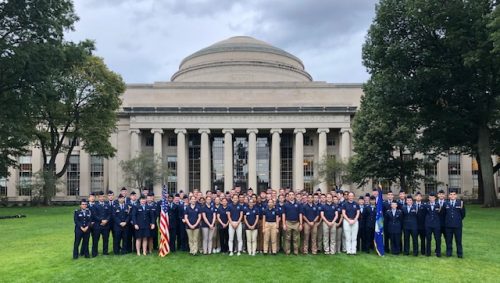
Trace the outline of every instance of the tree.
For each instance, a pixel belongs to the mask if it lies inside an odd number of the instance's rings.
[[[124,160],[120,161],[120,165],[124,173],[124,181],[128,186],[135,187],[141,192],[143,187],[157,183],[166,183],[169,173],[168,167],[162,160],[160,156],[156,156],[150,152],[141,152],[138,156],[129,160]]]
[[[17,162],[14,157],[24,154],[28,146],[33,139],[33,134],[32,130],[35,126],[31,120],[25,118],[31,97],[33,85],[45,80],[51,69],[58,65],[63,55],[59,47],[62,43],[64,31],[72,29],[74,22],[78,19],[74,12],[72,1],[66,0],[39,1],[35,0],[17,0],[15,1],[0,1],[0,177],[6,174],[8,166],[15,166]]]
[[[390,183],[398,182],[402,190],[410,192],[423,177],[420,173],[424,161],[414,155],[418,152],[417,131],[417,124],[412,113],[401,104],[401,85],[396,83],[390,83],[392,79],[375,73],[370,80],[364,85],[364,96],[362,97],[360,109],[353,120],[353,143],[356,153],[349,162],[349,174],[351,181],[357,183],[361,186],[365,184],[370,180],[385,180]]]
[[[371,80],[379,80],[390,85],[397,85],[400,90],[400,108],[410,112],[417,126],[420,152],[427,153],[440,153],[452,150],[467,154],[477,153],[481,175],[485,206],[494,206],[496,203],[491,156],[499,151],[495,140],[499,136],[500,86],[500,57],[493,40],[498,37],[498,31],[494,27],[498,25],[498,12],[495,12],[496,1],[492,0],[465,1],[461,0],[439,1],[411,0],[382,0],[376,8],[376,16],[369,30],[363,50],[363,62],[372,76]]]
[[[345,176],[347,172],[347,167],[345,163],[331,156],[325,155],[322,159],[319,165],[318,170],[319,175],[326,183],[329,188],[335,187],[340,185],[346,182]],[[319,183],[319,179],[315,182]]]
[[[57,68],[53,69],[47,79],[34,85],[33,90],[35,94],[32,99],[30,116],[31,124],[37,125],[33,132],[36,139],[36,145],[41,148],[44,163],[43,170],[47,179],[43,191],[44,203],[48,203],[55,192],[54,180],[63,176],[66,172],[73,149],[78,143],[86,152],[104,157],[114,157],[115,150],[110,143],[108,138],[115,129],[117,118],[117,112],[121,104],[120,95],[125,91],[125,86],[120,76],[109,70],[100,58],[91,55],[93,44],[89,42],[83,42],[78,44],[66,43],[62,46],[65,56]],[[58,171],[56,165],[56,157],[60,154],[65,154],[64,163]]]

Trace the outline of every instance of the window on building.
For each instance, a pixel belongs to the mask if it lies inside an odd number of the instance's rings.
[[[154,137],[152,136],[147,136],[146,139],[146,145],[147,147],[151,147],[154,146]]]
[[[169,173],[167,180],[168,192],[171,193],[176,193],[177,191],[177,157],[175,156],[167,156],[167,166]]]
[[[212,144],[212,182],[212,187],[215,189],[219,189],[224,190],[224,137],[220,136],[216,136],[218,137],[214,137]]]
[[[327,139],[327,146],[335,146],[335,140],[333,136],[328,136]]]
[[[313,146],[313,138],[311,136],[305,135],[304,138],[304,146]]]
[[[247,135],[243,137],[235,137],[233,144],[234,145],[233,150],[233,157],[234,155],[233,164],[233,172],[234,170],[233,178],[234,186],[238,186],[242,188],[242,191],[246,191],[248,188],[248,140]]]
[[[80,142],[78,138],[74,140],[72,139],[74,138],[69,137],[67,138],[68,142],[68,145],[71,146],[73,142],[74,147],[75,146],[76,147],[80,146]]]
[[[473,189],[478,189],[479,187],[479,180],[478,175],[479,173],[478,168],[478,164],[476,159],[474,158],[472,158],[472,175]]]
[[[270,162],[270,145],[268,137],[257,137],[257,153],[256,151],[257,159],[257,192],[265,191],[269,186],[269,180],[270,168],[269,170]],[[255,192],[255,187],[254,190]]]
[[[436,192],[437,186],[437,163],[438,162],[429,160],[427,157],[424,157],[424,166],[425,180],[424,185],[425,189],[424,193]]]
[[[21,156],[19,159],[19,195],[22,196],[29,196],[31,195],[32,173],[33,175],[32,168],[32,160],[31,156]]]
[[[5,197],[3,196],[7,196],[7,178],[5,177],[1,177],[0,180],[0,196]],[[3,172],[2,176],[6,176],[6,172]]]
[[[195,189],[200,189],[200,147],[201,137],[198,133],[193,135],[189,135],[188,139],[189,149],[189,188],[177,188],[180,190],[188,191],[192,191]]]
[[[91,156],[91,165],[90,176],[91,190],[92,192],[103,191],[104,189],[104,158],[100,156]]]
[[[449,194],[449,190],[453,189],[457,190],[458,194],[461,194],[461,158],[460,154],[454,153],[449,153],[448,158],[448,169],[449,179],[448,192]]]
[[[168,146],[176,147],[177,145],[177,137],[169,137],[168,140]]]
[[[70,196],[75,196],[79,195],[80,170],[80,160],[79,155],[71,155],[69,161],[69,163],[66,174],[67,176],[66,183],[67,181],[67,195]]]
[[[308,193],[312,193],[313,187],[314,170],[314,166],[313,162],[314,158],[313,156],[304,156],[304,165],[303,163],[304,171],[304,188]]]
[[[281,149],[281,188],[292,188],[293,180],[293,148],[292,135],[288,134],[283,134],[281,137],[281,141],[280,145]]]

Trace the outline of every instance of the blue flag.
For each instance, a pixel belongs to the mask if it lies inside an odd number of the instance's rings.
[[[385,252],[384,243],[384,218],[383,203],[382,190],[380,189],[377,191],[379,192],[377,201],[376,210],[377,211],[376,218],[375,228],[374,241],[375,250],[376,250],[379,256],[384,256]]]

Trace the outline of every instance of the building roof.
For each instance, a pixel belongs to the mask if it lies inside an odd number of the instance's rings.
[[[216,81],[223,82],[230,82],[241,81],[245,82],[266,81],[312,81],[312,77],[305,71],[304,66],[301,60],[295,56],[279,48],[273,46],[267,43],[248,36],[236,36],[221,41],[200,50],[186,57],[181,63],[178,70],[171,78],[172,81],[200,82],[212,82]]]

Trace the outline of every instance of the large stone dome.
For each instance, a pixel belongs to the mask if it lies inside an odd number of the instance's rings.
[[[304,70],[304,66],[301,60],[293,55],[281,49],[259,40],[246,36],[236,36],[219,42],[200,50],[185,58],[181,63],[178,71],[170,78],[174,82],[270,82],[291,81],[295,82],[312,81],[312,77]]]

